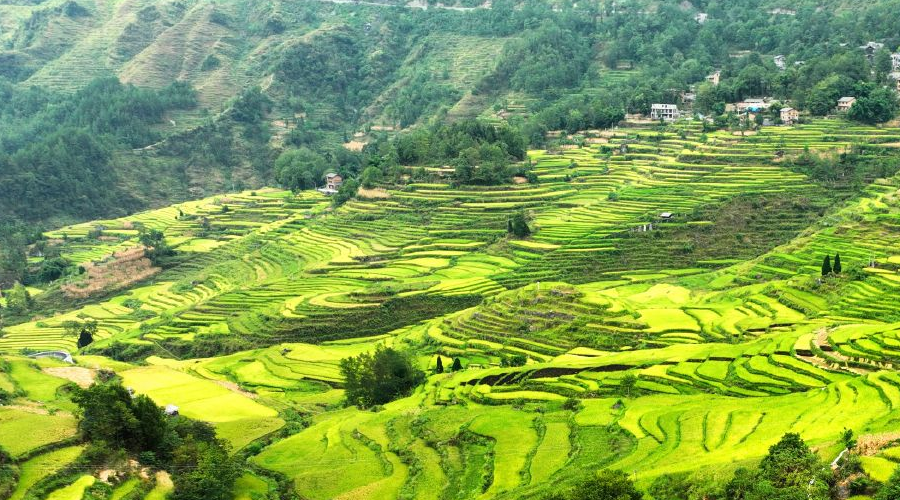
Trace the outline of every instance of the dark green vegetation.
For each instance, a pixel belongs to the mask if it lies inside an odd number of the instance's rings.
[[[624,472],[618,471],[602,470],[578,482],[571,491],[565,494],[556,494],[546,497],[546,500],[642,500],[644,496],[634,485]]]
[[[121,149],[132,149],[144,147],[160,140],[162,135],[151,127],[161,123],[165,113],[196,106],[196,95],[188,84],[176,83],[160,91],[145,90],[123,85],[115,78],[94,81],[71,97],[34,88],[22,90],[0,80],[0,209],[6,216],[31,221],[38,221],[61,217],[91,218],[104,214],[124,214],[140,206],[140,202],[130,193],[117,188],[118,181],[114,153]]]
[[[342,359],[340,366],[341,374],[344,379],[346,403],[364,408],[387,403],[402,396],[406,396],[424,380],[425,374],[416,367],[413,358],[408,354],[389,348],[379,348],[373,354],[363,353],[358,356]],[[441,364],[439,373],[444,372]]]
[[[830,489],[834,482],[834,478],[826,464],[814,453],[809,448],[797,434],[786,434],[779,442],[771,447],[768,454],[761,462],[757,470],[739,469],[735,471],[735,476],[726,486],[726,499],[733,500],[789,499],[796,498],[821,499],[826,500],[830,498]]]
[[[227,442],[217,439],[212,426],[180,416],[169,417],[146,395],[133,396],[117,381],[93,384],[90,388],[77,391],[72,398],[79,408],[79,430],[83,439],[89,443],[89,448],[85,451],[96,468],[101,460],[115,466],[127,457],[138,457],[142,464],[171,472],[175,487],[172,498],[176,500],[226,500],[231,498],[234,483],[241,473],[240,465],[230,456]]]

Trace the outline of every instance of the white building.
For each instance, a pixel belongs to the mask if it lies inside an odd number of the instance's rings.
[[[790,107],[780,108],[780,117],[782,122],[786,125],[791,125],[795,123],[799,118],[799,112],[795,109]]]
[[[326,176],[326,184],[324,188],[317,189],[324,194],[333,194],[337,193],[341,186],[343,181],[342,177],[338,174],[334,173],[328,173]]]
[[[783,55],[776,55],[773,59],[774,63],[778,69],[784,70],[786,67],[786,63],[785,56]]]
[[[677,105],[673,104],[652,104],[651,109],[650,118],[656,120],[664,120],[669,121],[678,119],[680,115]]]
[[[838,100],[837,105],[837,110],[840,112],[844,112],[848,111],[853,105],[856,101],[856,97],[843,97]]]

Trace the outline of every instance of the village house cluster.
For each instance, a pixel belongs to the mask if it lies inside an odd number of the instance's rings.
[[[776,101],[770,97],[748,98],[743,101],[726,105],[726,112],[734,112],[740,114],[742,119],[754,120],[758,114],[768,111]],[[688,109],[680,109],[678,104],[672,103],[652,103],[649,118],[653,120],[674,121],[682,117],[693,115]],[[783,125],[792,125],[798,123],[801,117],[801,111],[782,102],[782,107],[778,108],[780,121]],[[896,91],[900,94],[900,52],[891,54],[892,72],[888,75],[894,83]],[[835,113],[845,113],[849,111],[857,100],[855,96],[843,96],[836,101],[834,108]],[[871,61],[876,52],[884,48],[883,43],[873,41],[859,47]],[[685,108],[689,108],[697,98],[693,87],[688,91],[681,92],[681,103]],[[706,83],[717,87],[721,83],[722,74],[719,69],[705,77]],[[788,63],[786,56],[778,54],[771,59],[778,70],[786,70]],[[775,9],[769,12],[773,15],[797,15],[793,10],[785,9]],[[708,19],[708,14],[700,13],[694,19],[699,23],[705,23]],[[774,125],[773,120],[767,116],[763,121],[763,125]],[[795,61],[793,66],[802,66],[805,61]],[[750,51],[743,51],[732,56],[746,55]],[[641,115],[634,115],[635,119]]]

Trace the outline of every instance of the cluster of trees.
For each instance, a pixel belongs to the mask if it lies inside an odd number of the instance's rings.
[[[442,123],[429,127],[420,127],[400,134],[392,139],[381,137],[366,146],[362,153],[358,154],[342,150],[328,150],[324,154],[304,146],[284,150],[274,162],[274,178],[283,186],[296,192],[323,185],[325,174],[329,172],[340,173],[344,179],[343,185],[333,200],[337,206],[353,197],[359,187],[372,188],[383,182],[400,182],[407,171],[401,165],[427,165],[440,166],[449,165],[454,168],[453,181],[458,184],[493,185],[510,182],[513,176],[520,175],[536,182],[535,177],[524,164],[514,164],[526,158],[526,140],[520,130],[506,125],[498,127],[476,120],[465,120],[453,123]]]
[[[390,348],[379,346],[374,353],[364,353],[357,356],[343,359],[340,363],[340,370],[345,380],[345,397],[347,403],[364,408],[380,405],[410,394],[413,389],[424,381],[425,375],[416,365],[414,358],[409,353]]]
[[[230,456],[228,443],[216,438],[214,430],[209,424],[192,420],[182,416],[169,416],[149,398],[143,395],[134,396],[115,379],[75,391],[73,398],[79,409],[79,430],[84,438],[90,442],[90,449],[85,453],[113,460],[122,453],[138,458],[143,465],[164,469],[171,473],[175,487],[172,498],[176,500],[227,500],[232,498],[232,486],[243,470],[234,457]]]
[[[451,165],[454,169],[454,181],[458,184],[492,185],[507,182],[515,175],[524,175],[527,171],[522,167],[511,167],[511,162],[524,160],[526,155],[526,141],[519,131],[506,125],[497,127],[475,120],[465,120],[453,123],[443,123],[427,128],[420,128],[398,136],[392,143],[387,152],[378,150],[379,158],[396,155],[396,161],[403,165]]]
[[[533,145],[541,145],[545,143],[547,132],[551,130],[564,130],[570,133],[592,128],[609,128],[624,120],[624,106],[611,104],[610,98],[606,92],[601,96],[573,96],[565,97],[545,107],[528,118],[522,128],[525,136],[529,143]]]
[[[334,169],[334,165],[329,162],[324,156],[305,147],[294,149],[289,149],[280,154],[274,164],[274,171],[275,179],[283,186],[295,192],[315,188],[323,185],[324,177],[326,173]]]
[[[445,82],[449,77],[446,71],[441,76],[440,80],[436,80],[432,74],[426,73],[418,73],[412,76],[392,97],[389,104],[385,108],[385,114],[402,128],[415,124],[422,116],[435,112],[445,103],[458,101],[462,96],[461,91]]]
[[[458,357],[454,357],[450,368],[445,371],[454,372],[459,371],[463,369],[462,363]],[[441,355],[438,355],[436,361],[434,373],[439,374],[444,373],[445,369]]]
[[[390,78],[402,62],[409,39],[394,32],[393,23],[385,23],[382,30],[370,31],[365,37],[361,32],[346,25],[331,29],[294,44],[282,54],[275,69],[275,76],[287,90],[284,105],[296,113],[307,113],[324,106],[332,108],[336,111],[317,115],[315,126],[327,129],[339,129],[355,121],[360,115],[360,110],[369,104],[390,82]]]
[[[18,316],[22,316],[28,313],[32,308],[34,303],[29,291],[25,286],[16,281],[12,288],[3,293],[5,300],[5,307],[0,307],[0,317],[7,315]]]
[[[75,337],[77,338],[76,344],[79,349],[86,347],[92,343],[99,330],[98,323],[94,319],[83,322],[73,320],[64,322],[64,331],[66,336]]]
[[[833,265],[829,254],[824,257],[821,269],[821,273],[823,277],[828,276],[834,274],[838,275],[842,273],[842,266],[839,253],[835,254]]]
[[[861,96],[857,100],[851,107],[847,113],[847,117],[852,120],[870,124],[876,124],[886,122],[893,119],[897,114],[900,107],[897,96],[892,89],[884,88],[875,88]]]
[[[643,500],[644,496],[635,486],[625,472],[605,469],[578,480],[572,488],[567,491],[557,492],[545,497],[544,500]]]
[[[807,498],[813,500],[827,500],[831,498],[830,491],[834,481],[834,476],[829,468],[804,442],[797,433],[788,433],[783,436],[781,440],[770,448],[768,453],[756,469],[740,468],[736,470],[733,479],[725,486],[725,496],[727,500],[750,500]]]
[[[516,211],[507,221],[507,232],[511,235],[521,238],[529,236],[531,231],[527,214],[523,211]]]
[[[493,88],[506,85],[513,89],[541,94],[552,89],[577,87],[584,77],[593,53],[590,23],[583,20],[571,24],[560,22],[553,18],[546,18],[536,29],[524,31],[524,35],[506,46],[494,73],[480,83],[475,91],[486,92]]]
[[[139,233],[138,240],[145,248],[145,254],[154,265],[158,265],[162,263],[164,258],[174,255],[175,251],[171,248],[166,240],[163,232],[156,229],[152,229],[142,228]]]
[[[161,137],[151,126],[161,121],[167,110],[193,107],[196,103],[195,93],[189,85],[178,82],[160,90],[147,90],[121,84],[115,77],[95,80],[73,95],[55,94],[35,88],[22,89],[0,81],[0,213],[27,221],[43,220],[53,216],[80,217],[120,214],[135,206],[135,200],[117,185],[118,179],[112,164],[113,151],[120,148],[137,148],[153,143]]]

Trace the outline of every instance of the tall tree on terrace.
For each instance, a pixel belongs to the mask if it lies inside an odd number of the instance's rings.
[[[842,267],[839,253],[836,253],[832,270],[834,274],[840,274],[842,271]]]
[[[822,276],[826,276],[830,275],[833,271],[831,263],[830,256],[826,255],[822,264],[821,271]]]

